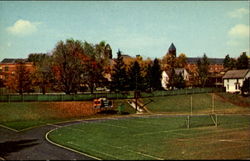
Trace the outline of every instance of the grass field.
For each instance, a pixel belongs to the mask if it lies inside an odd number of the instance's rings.
[[[171,117],[145,118],[137,118],[113,120],[84,123],[67,127],[60,128],[54,131],[49,134],[49,139],[57,143],[91,155],[103,159],[113,160],[117,159],[128,160],[137,160],[144,159],[148,160],[169,159],[243,159],[250,158],[250,116],[218,116],[219,126],[215,127],[212,121],[208,116],[196,117],[191,117],[191,128],[186,128],[186,117],[181,117],[173,116]]]
[[[0,103],[0,124],[7,126],[14,129],[19,130],[36,126],[44,125],[50,123],[54,123],[64,121],[68,121],[77,119],[81,119],[91,117],[100,117],[105,116],[110,114],[98,114],[99,110],[93,109],[92,102],[88,101],[84,101],[82,102],[26,102],[4,103]],[[129,113],[133,113],[133,109],[126,105],[125,112]],[[116,106],[120,104],[125,101],[116,100],[115,103]]]
[[[191,109],[191,96],[192,98],[192,112],[195,113],[209,113],[212,111],[213,101],[213,95],[208,93],[206,94],[200,94],[184,95],[180,95],[164,97],[144,98],[143,97],[143,102],[148,102],[150,98],[154,101],[146,106],[150,111],[158,113],[158,112],[173,113],[190,113]],[[250,106],[246,107],[244,107],[236,105],[224,100],[220,97],[216,95],[214,95],[214,108],[216,113],[250,113]],[[246,101],[250,98],[243,98],[241,99],[245,99],[241,101]]]
[[[116,99],[114,102],[114,107],[112,112],[108,113],[97,113],[101,111],[93,109],[92,101],[65,102],[24,102],[0,103],[0,124],[19,130],[25,129],[31,127],[37,126],[44,125],[48,123],[54,123],[64,121],[68,121],[78,119],[82,119],[92,117],[104,117],[112,115],[116,115],[118,105],[125,104],[125,114],[132,114],[136,111],[128,105],[125,100]],[[155,113],[163,113],[184,114],[190,112],[190,97],[192,96],[193,113],[210,113],[212,105],[212,94],[193,94],[191,95],[180,95],[161,97],[151,97],[154,101],[146,106],[149,110]],[[237,113],[241,114],[250,113],[250,106],[240,106],[233,104],[218,96],[215,96],[214,102],[215,108],[215,113],[230,113],[234,114]],[[237,96],[228,94],[222,94],[229,98],[233,97],[235,100]],[[148,98],[143,98],[143,102],[148,102]],[[250,98],[240,98],[242,102]]]

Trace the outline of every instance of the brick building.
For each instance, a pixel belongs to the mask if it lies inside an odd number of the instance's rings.
[[[8,81],[9,78],[15,75],[17,68],[18,61],[19,62],[23,62],[26,69],[31,71],[34,70],[34,67],[32,62],[28,62],[27,59],[18,59],[7,58],[3,59],[0,63],[0,80],[2,80],[4,82]]]

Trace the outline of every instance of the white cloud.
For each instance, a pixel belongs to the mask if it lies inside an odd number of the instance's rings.
[[[7,27],[7,31],[14,35],[28,35],[33,33],[37,31],[37,27],[40,23],[35,22],[31,22],[27,20],[23,20],[21,19],[17,21],[16,21],[14,25],[9,27]]]
[[[249,26],[242,24],[238,24],[236,25],[230,29],[228,33],[229,35],[229,36],[238,38],[242,38],[249,37],[249,30],[250,30]]]
[[[241,18],[245,15],[249,14],[249,10],[248,10],[245,8],[240,8],[238,9],[237,9],[228,13],[229,16],[233,18]]]

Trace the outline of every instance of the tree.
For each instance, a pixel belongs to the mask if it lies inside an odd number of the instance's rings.
[[[248,67],[248,58],[246,54],[246,52],[243,52],[237,60],[236,67],[237,65],[237,69],[247,69]]]
[[[151,93],[152,89],[152,83],[153,85],[152,81],[153,83],[152,78],[152,65],[150,62],[145,69],[146,69],[145,72],[146,72],[144,78],[143,82],[144,84],[144,88],[146,91],[150,91]]]
[[[174,79],[174,85],[175,87],[181,89],[179,88],[184,88],[185,86],[185,81],[182,74],[180,72],[178,76],[178,74],[175,74]]]
[[[159,61],[156,57],[153,62],[153,64],[151,69],[152,69],[151,73],[152,77],[150,78],[152,78],[150,82],[151,82],[151,86],[153,89],[154,90],[160,90],[162,88],[161,85],[162,72]]]
[[[130,90],[142,90],[143,88],[142,89],[143,85],[143,78],[141,74],[141,69],[139,64],[138,61],[134,61],[130,66],[130,69],[128,73],[129,82],[130,88],[129,86]]]
[[[169,85],[171,88],[172,90],[174,87],[174,79],[175,73],[174,69],[175,69],[177,65],[176,63],[177,61],[176,62],[176,58],[175,54],[168,54],[170,53],[166,54],[163,58],[163,60],[162,60],[165,65],[164,67],[163,67],[165,71],[168,71],[169,77]]]
[[[53,57],[54,74],[56,81],[57,88],[58,88],[63,91],[67,94],[69,94],[78,90],[80,86],[81,77],[80,77],[83,70],[83,60],[79,59],[84,53],[83,47],[81,41],[77,40],[69,39],[64,43],[63,41],[58,42],[53,52],[52,58]]]
[[[176,68],[184,68],[186,66],[187,62],[187,58],[185,54],[183,53],[181,53],[176,59]]]
[[[203,59],[198,59],[197,63],[198,71],[198,72],[200,83],[201,86],[204,87],[208,78],[209,62],[207,57],[205,53],[202,58]]]
[[[31,71],[27,69],[24,63],[25,62],[18,62],[16,66],[16,72],[11,76],[10,76],[6,82],[7,87],[16,91],[17,92],[21,95],[23,95],[24,92],[31,92],[33,90],[32,87],[33,81],[32,83]]]
[[[246,79],[243,81],[243,84],[241,88],[241,93],[244,97],[245,96],[250,94],[250,77]]]
[[[100,86],[107,86],[108,84],[108,80],[105,78],[104,77],[105,72],[109,70],[110,70],[110,60],[109,62],[110,55],[112,52],[111,47],[103,41],[102,40],[99,44],[93,45],[85,41],[83,47],[84,45],[84,55],[85,53],[88,57],[88,58],[85,62],[85,68],[86,70],[82,74],[83,82],[87,84],[90,89],[91,93],[93,93],[95,87]]]
[[[224,60],[223,59],[223,64],[224,68],[228,69],[229,70],[237,68],[236,67],[236,63],[237,61],[233,58],[229,58],[231,57],[227,54]]]
[[[123,58],[121,54],[121,52],[122,51],[118,50],[117,55],[117,59],[115,59],[115,63],[113,68],[112,79],[112,84],[111,89],[113,90],[117,90],[122,91],[127,89],[128,83],[127,75],[126,70],[126,65],[124,63]]]
[[[231,59],[229,55],[227,54],[224,60],[223,59],[223,64],[224,68],[230,68],[230,61]]]

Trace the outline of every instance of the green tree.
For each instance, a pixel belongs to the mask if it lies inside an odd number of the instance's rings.
[[[153,89],[154,90],[158,90],[162,89],[161,82],[162,75],[162,71],[161,69],[159,60],[156,57],[153,62],[152,68],[150,69],[152,69],[151,73],[152,77],[150,78],[152,78],[150,82],[151,82],[151,86]]]
[[[243,52],[237,60],[236,67],[237,65],[237,69],[247,69],[248,67],[248,58],[246,54],[246,52]]]
[[[244,96],[250,95],[250,77],[246,79],[243,81],[243,84],[241,88],[241,94]]]
[[[223,59],[223,64],[224,68],[230,68],[230,63],[231,59],[229,55],[227,54],[224,60]]]
[[[152,65],[153,64],[149,63],[146,68],[146,74],[144,78],[144,89],[147,91],[152,91],[153,81],[152,76],[153,78],[152,74],[153,76],[152,69]]]
[[[198,72],[200,83],[201,86],[204,87],[208,78],[209,62],[207,57],[205,53],[202,58],[203,59],[198,59],[197,63],[198,71]]]
[[[130,85],[129,89],[132,90],[142,90],[143,84],[143,79],[141,73],[141,69],[139,64],[138,61],[135,61],[131,63],[129,73],[128,71],[129,85]]]
[[[128,86],[128,78],[126,70],[126,66],[123,60],[123,58],[120,50],[118,50],[117,55],[117,59],[115,59],[115,63],[113,68],[112,79],[112,84],[111,89],[113,90],[117,90],[122,91],[127,90]]]

